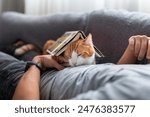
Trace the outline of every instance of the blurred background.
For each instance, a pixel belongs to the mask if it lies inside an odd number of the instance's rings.
[[[56,13],[69,12],[89,12],[95,10],[104,9],[124,9],[130,11],[134,11],[150,13],[150,8],[149,3],[150,5],[150,0],[0,0],[0,13],[8,11],[15,11],[27,14],[34,15],[51,15]]]

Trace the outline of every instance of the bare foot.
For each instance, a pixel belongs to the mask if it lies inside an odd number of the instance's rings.
[[[14,46],[19,47],[15,49],[14,54],[16,56],[20,56],[28,52],[29,51],[34,50],[40,52],[40,49],[33,44],[27,44],[21,40],[17,41],[15,44],[14,42]]]

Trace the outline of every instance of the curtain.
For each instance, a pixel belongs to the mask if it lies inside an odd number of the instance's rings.
[[[86,12],[94,10],[104,9],[124,9],[130,11],[134,11],[145,12],[150,13],[150,9],[149,4],[150,4],[150,0],[0,0],[0,14],[1,12],[10,11],[25,12],[26,14],[41,15],[46,15],[63,12]]]
[[[25,7],[24,4],[25,6],[24,2],[26,1],[22,0],[0,0],[0,13],[7,11],[13,11],[25,13],[24,12],[25,8],[24,10]]]
[[[41,15],[45,15],[57,13],[64,12],[86,12],[94,10],[103,9],[124,9],[130,11],[134,11],[145,12],[150,13],[150,6],[149,8],[150,1],[148,0],[25,0],[25,7],[26,5],[25,12],[26,14]]]
[[[2,1],[0,0],[0,14],[2,11]]]

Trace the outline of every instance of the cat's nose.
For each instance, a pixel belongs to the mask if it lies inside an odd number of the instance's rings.
[[[76,65],[76,63],[72,63],[72,67],[75,67]]]
[[[77,66],[75,65],[77,64],[72,64],[73,67]]]

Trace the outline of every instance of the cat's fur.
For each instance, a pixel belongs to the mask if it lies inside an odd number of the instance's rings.
[[[80,39],[76,41],[75,41],[68,46],[64,52],[64,53],[59,56],[53,58],[55,59],[60,63],[65,65],[66,66],[77,66],[82,65],[95,64],[95,51],[93,45],[92,39],[92,35],[90,33],[85,40],[81,39]],[[56,42],[52,40],[48,40],[45,44],[43,48],[43,54],[47,54],[46,50],[50,48],[51,48],[51,46]]]

